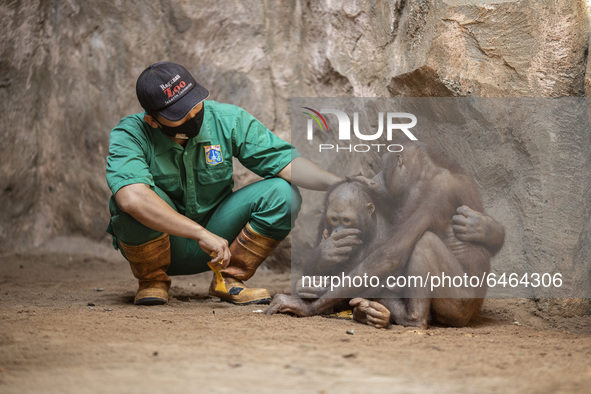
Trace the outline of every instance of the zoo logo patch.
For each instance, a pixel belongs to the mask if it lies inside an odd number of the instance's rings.
[[[217,165],[223,162],[223,158],[220,145],[213,145],[204,147],[205,151],[206,164],[211,165]]]

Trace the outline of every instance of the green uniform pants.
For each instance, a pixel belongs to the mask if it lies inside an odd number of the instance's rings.
[[[204,222],[199,223],[209,231],[232,242],[248,222],[256,232],[279,241],[283,239],[290,233],[301,206],[301,197],[298,190],[283,179],[277,178],[270,178],[246,186],[234,192],[217,206]],[[171,236],[171,262],[167,275],[187,275],[199,273],[209,270],[207,263],[212,259],[199,246],[195,240],[175,236]],[[111,224],[107,231],[113,235],[115,248],[118,249],[118,241],[130,245],[140,245],[159,237],[162,233],[149,228],[140,223],[128,214],[120,210],[116,204],[112,197],[110,204]],[[156,186],[153,190],[176,211],[173,201]]]

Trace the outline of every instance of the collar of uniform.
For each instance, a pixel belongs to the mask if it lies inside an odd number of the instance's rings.
[[[167,151],[171,149],[183,150],[184,148],[179,144],[166,135],[158,128],[153,128],[154,136],[154,143],[155,141],[154,148],[155,154],[160,154]]]
[[[186,146],[185,146],[184,150],[187,151],[194,148],[195,147],[199,144],[207,143],[211,140],[210,133],[209,129],[208,128],[205,124],[203,124],[199,133],[196,137],[189,139]]]
[[[192,139],[190,139],[195,141],[195,143],[200,143],[209,142],[211,139],[211,134],[210,130],[208,126],[204,121],[202,125],[201,129],[198,135]]]
[[[155,142],[158,141],[155,145],[155,153],[158,154],[162,153],[170,149],[186,150],[188,148],[200,143],[210,142],[211,138],[211,133],[209,127],[204,120],[201,129],[199,133],[196,137],[189,139],[189,140],[185,148],[164,134],[161,130],[156,128],[152,128],[144,121],[148,127],[154,132],[154,137]]]
[[[167,136],[163,134],[159,129],[153,129],[158,135],[154,137],[157,142],[155,145],[155,154],[160,154],[167,151],[171,149],[182,150],[187,150],[194,147],[198,144],[209,142],[211,139],[209,130],[205,129],[205,130],[202,129],[198,135],[194,138],[189,139],[186,146],[184,148],[179,144]]]
[[[211,121],[211,115],[210,110],[209,101],[205,101],[203,105],[204,105],[203,109],[205,113],[204,112],[204,117],[199,134],[194,138],[192,139],[195,144],[210,142],[211,140],[211,131],[209,125]]]

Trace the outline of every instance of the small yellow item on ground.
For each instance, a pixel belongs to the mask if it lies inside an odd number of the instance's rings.
[[[334,318],[349,319],[353,319],[353,314],[352,310],[347,310],[343,311],[334,313],[328,315],[328,317]]]
[[[211,262],[211,261],[207,263],[211,270],[215,273],[217,280],[216,279],[216,284],[215,291],[221,291],[225,293],[227,292],[224,279],[220,271],[223,264],[223,260],[221,265],[216,265]],[[211,257],[214,258],[217,256],[216,252],[212,252]]]

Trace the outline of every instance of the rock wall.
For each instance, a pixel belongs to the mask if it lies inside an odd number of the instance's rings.
[[[290,97],[358,96],[363,97],[420,96],[541,97],[583,96],[585,92],[589,28],[587,0],[444,0],[266,1],[201,1],[161,0],[157,2],[133,1],[59,1],[25,0],[0,4],[2,43],[0,47],[0,142],[0,251],[28,249],[60,235],[81,235],[98,240],[105,239],[109,192],[104,179],[109,130],[126,114],[140,111],[134,89],[136,77],[149,64],[166,58],[184,64],[212,93],[212,99],[242,106],[284,138],[290,139]],[[510,168],[511,176],[504,179],[494,172],[505,163],[493,150],[488,167],[478,167],[469,157],[464,164],[482,181],[488,206],[514,237],[498,259],[518,263],[525,253],[530,258],[566,258],[572,266],[589,264],[589,182],[583,175],[567,181],[577,190],[574,200],[564,196],[566,211],[543,212],[547,225],[537,227],[540,218],[515,205],[511,211],[498,208],[516,203],[503,194],[507,187],[524,192],[524,199],[532,183],[542,185],[534,198],[542,201],[557,193],[565,181],[546,182],[547,172],[589,174],[589,132],[583,131],[568,143],[529,133],[512,137],[505,149],[528,158],[530,163],[545,162],[544,170],[531,176],[527,167]],[[536,252],[550,241],[557,223],[572,234],[581,234],[576,243],[567,246],[553,243],[550,255]],[[485,142],[471,139],[464,148],[469,152],[483,151]],[[256,179],[242,169],[236,175],[239,185]],[[559,149],[561,155],[543,156],[546,149]],[[563,155],[576,155],[580,160],[560,160]]]

